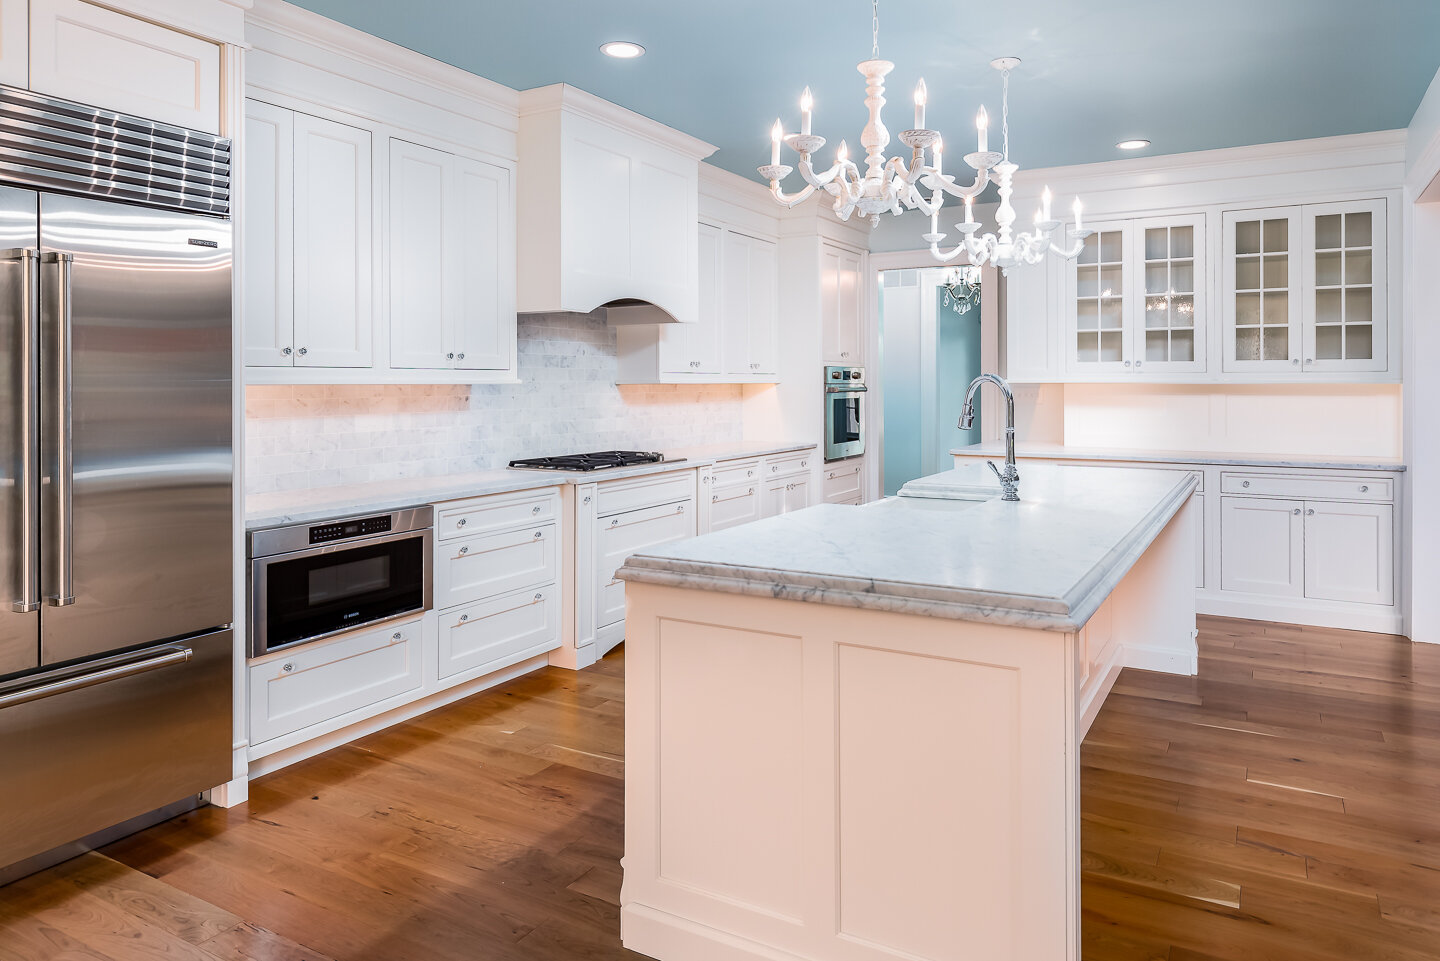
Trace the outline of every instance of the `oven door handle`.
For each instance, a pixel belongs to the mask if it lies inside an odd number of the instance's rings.
[[[864,386],[850,387],[839,387],[826,385],[825,392],[828,394],[858,394],[867,392],[868,388]]]

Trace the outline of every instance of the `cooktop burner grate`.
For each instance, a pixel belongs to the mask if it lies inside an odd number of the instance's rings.
[[[620,451],[603,451],[579,454],[512,460],[508,466],[513,469],[576,471],[583,472],[665,462],[679,462],[667,458],[660,452]]]

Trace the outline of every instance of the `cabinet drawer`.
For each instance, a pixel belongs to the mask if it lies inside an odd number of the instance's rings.
[[[30,0],[30,87],[35,91],[218,135],[220,127],[220,45],[78,0]]]
[[[732,461],[715,464],[712,469],[712,484],[715,488],[752,484],[761,476],[762,462],[757,458],[743,461]]]
[[[537,590],[525,590],[439,614],[438,675],[441,679],[453,679],[462,674],[478,677],[560,647],[558,626],[559,592],[553,584]]]
[[[448,505],[439,510],[436,522],[436,537],[441,540],[519,526],[553,522],[559,514],[560,496],[558,490],[551,489],[538,493],[530,492],[523,496],[484,498]]]
[[[861,463],[851,464],[843,463],[826,467],[823,474],[823,484],[824,498],[827,503],[857,503],[861,498]]]
[[[762,499],[760,489],[752,484],[717,488],[711,492],[711,531],[718,531],[760,519]]]
[[[392,625],[327,642],[299,647],[288,653],[253,665],[249,668],[250,713],[250,741],[257,744],[333,719],[420,688],[422,675],[421,622],[417,620],[396,626]]]
[[[694,512],[687,503],[654,507],[601,519],[596,539],[597,562],[596,566],[597,610],[596,628],[601,628],[621,620],[625,617],[624,582],[615,578],[615,573],[631,554],[694,536],[695,532]]]
[[[784,476],[804,472],[808,470],[816,455],[814,450],[792,454],[782,455],[766,458],[765,462],[764,473],[766,477]]]
[[[434,589],[434,606],[440,611],[460,604],[467,604],[508,592],[552,583],[558,579],[556,524],[548,524],[507,532],[478,535],[447,541],[438,547]]]
[[[1360,476],[1340,476],[1222,472],[1221,477],[1221,489],[1223,493],[1257,496],[1387,502],[1393,500],[1393,481],[1388,478],[1371,478]]]
[[[603,517],[649,507],[695,499],[695,470],[689,469],[680,471],[603,483],[598,486],[597,501],[597,516]]]

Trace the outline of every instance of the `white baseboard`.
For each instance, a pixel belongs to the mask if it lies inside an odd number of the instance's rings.
[[[643,905],[628,903],[621,907],[621,934],[623,947],[647,956],[672,961],[814,961],[816,960],[753,941]]]
[[[1271,598],[1202,591],[1197,594],[1197,613],[1302,625],[1395,634],[1403,634],[1405,629],[1404,618],[1395,607],[1377,607],[1372,612],[1357,605],[1330,605],[1306,599],[1301,603],[1288,603],[1282,598]]]
[[[1192,649],[1188,651],[1181,651],[1168,647],[1126,644],[1124,649],[1123,662],[1125,667],[1180,675],[1193,676],[1198,673],[1198,653],[1194,650],[1192,641]]]

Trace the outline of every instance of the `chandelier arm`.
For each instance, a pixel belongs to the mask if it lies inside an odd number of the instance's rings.
[[[808,156],[802,155],[798,165],[798,169],[802,177],[812,188],[824,188],[833,181],[841,172],[841,165],[837,163],[821,174],[816,174]]]
[[[926,176],[923,181],[924,185],[930,188],[938,194],[941,190],[957,198],[973,200],[983,191],[990,181],[989,173],[987,169],[982,168],[977,171],[975,179],[972,184],[966,187],[956,186],[953,176],[947,175],[940,176],[932,175]]]
[[[815,192],[816,188],[811,185],[806,185],[800,192],[793,194],[786,194],[778,181],[771,180],[770,191],[776,201],[787,208],[792,208],[806,200]]]
[[[938,240],[932,241],[930,245],[930,250],[934,258],[941,263],[947,263],[968,252],[967,246],[963,239],[953,250],[948,253],[941,250]]]

